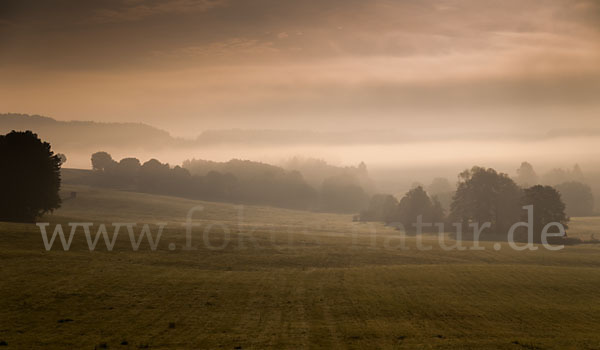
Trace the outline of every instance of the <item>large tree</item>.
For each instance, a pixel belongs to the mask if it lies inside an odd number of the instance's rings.
[[[515,223],[519,221],[522,209],[520,205],[521,189],[505,174],[497,172],[492,168],[473,167],[472,169],[466,170],[459,175],[459,184],[452,203],[450,216],[452,220],[462,222],[464,226],[472,222],[482,225],[487,222],[491,223],[491,232],[504,233]]]
[[[398,216],[399,220],[403,225],[407,233],[414,233],[416,229],[415,225],[418,220],[418,216],[422,216],[422,222],[427,223],[431,223],[434,218],[432,214],[433,210],[433,205],[431,200],[421,186],[417,186],[406,193],[404,197],[401,200],[398,207]]]
[[[566,229],[568,220],[565,211],[565,205],[561,199],[560,193],[551,186],[536,185],[532,187],[525,189],[522,201],[522,206],[533,205],[533,237],[536,242],[540,242],[542,229],[549,223],[561,223]],[[528,213],[523,211],[522,220],[528,221]]]
[[[59,207],[61,202],[59,195],[61,158],[53,153],[49,143],[41,141],[38,136],[30,131],[20,132],[13,131],[5,135],[0,135],[0,199],[0,220],[19,221],[33,221],[37,217]]]
[[[93,170],[100,171],[106,171],[111,169],[115,167],[117,163],[113,159],[109,153],[102,151],[92,154],[91,159],[92,166]]]

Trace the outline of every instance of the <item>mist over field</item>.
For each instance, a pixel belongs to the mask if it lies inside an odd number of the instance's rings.
[[[92,169],[91,154],[98,151],[107,151],[117,160],[130,157],[138,158],[142,163],[151,159],[157,159],[172,166],[180,166],[188,159],[203,159],[221,162],[237,159],[257,161],[284,167],[292,158],[319,159],[335,166],[355,166],[362,162],[366,164],[376,192],[387,192],[402,196],[415,183],[427,184],[437,177],[444,177],[454,182],[460,172],[475,165],[491,167],[515,177],[518,166],[525,161],[533,164],[540,175],[559,169],[568,169],[577,164],[584,169],[595,195],[600,197],[600,167],[598,161],[600,154],[600,129],[569,128],[548,130],[521,130],[517,132],[494,131],[472,132],[451,130],[430,132],[420,132],[409,129],[395,130],[371,129],[348,131],[273,129],[220,129],[199,131],[197,137],[177,137],[166,131],[146,124],[79,121],[61,121],[47,117],[12,114],[0,115],[0,131],[35,129],[41,137],[51,142],[55,152],[68,154],[67,168]],[[548,184],[554,185],[561,181],[548,180]]]
[[[0,132],[32,128],[52,143],[56,151],[71,155],[68,167],[81,168],[90,168],[89,154],[99,150],[110,151],[117,158],[135,156],[143,160],[156,158],[174,165],[181,164],[184,160],[199,157],[223,162],[233,158],[249,159],[273,163],[280,163],[293,157],[319,158],[338,165],[352,165],[363,161],[374,168],[443,169],[458,169],[481,163],[498,167],[507,172],[525,160],[536,164],[544,170],[572,165],[577,163],[591,170],[596,168],[599,149],[600,128],[584,128],[576,127],[561,129],[520,130],[516,132],[494,131],[473,132],[457,130],[422,132],[410,129],[369,129],[350,131],[333,131],[314,129],[235,129],[199,130],[195,137],[182,137],[174,136],[166,131],[144,124],[127,123],[63,122],[51,118],[13,114],[0,115]]]

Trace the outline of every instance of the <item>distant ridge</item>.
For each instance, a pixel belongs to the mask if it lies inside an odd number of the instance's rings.
[[[407,135],[400,136],[396,131],[324,131],[281,129],[239,129],[235,128],[201,131],[196,139],[184,139],[171,136],[167,131],[141,123],[129,123],[82,121],[61,121],[45,116],[10,113],[0,114],[0,132],[5,133],[15,130],[31,130],[37,133],[43,139],[48,141],[57,147],[64,148],[76,147],[81,150],[111,149],[124,147],[142,149],[150,151],[169,147],[192,147],[222,144],[243,145],[300,145],[304,144],[319,145],[362,144],[386,144],[410,141],[412,139]]]
[[[96,150],[107,147],[114,148],[124,147],[148,150],[155,150],[167,147],[183,145],[187,141],[173,137],[166,131],[141,123],[107,123],[88,121],[59,121],[46,116],[6,113],[8,114],[0,114],[0,132],[5,133],[15,130],[19,131],[31,130],[39,135],[42,139],[51,143],[54,147],[63,148],[76,148],[80,150]]]
[[[460,141],[493,140],[498,141],[507,140],[532,141],[576,137],[600,138],[600,129],[570,129],[542,131],[502,132],[459,132],[450,134],[441,132],[400,132],[393,130],[327,131],[280,129],[242,129],[236,128],[199,131],[199,135],[194,139],[185,139],[171,136],[167,131],[143,123],[121,122],[61,121],[45,116],[10,113],[0,114],[0,132],[5,133],[15,130],[32,130],[45,140],[60,148],[76,148],[83,151],[104,149],[108,150],[124,148],[151,151],[167,148],[186,147],[202,147],[217,145],[269,146],[288,145],[315,145],[398,144],[428,141],[443,141],[456,140]]]

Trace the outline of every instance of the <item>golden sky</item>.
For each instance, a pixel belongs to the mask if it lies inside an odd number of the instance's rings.
[[[0,1],[0,112],[40,114],[63,120],[129,121],[149,123],[179,136],[195,136],[205,129],[230,128],[345,130],[382,129],[429,131],[551,130],[565,128],[600,128],[600,0],[441,0],[372,0],[366,1],[344,0],[297,1],[267,0],[194,0]]]

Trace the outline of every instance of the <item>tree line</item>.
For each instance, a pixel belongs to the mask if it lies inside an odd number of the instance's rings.
[[[388,194],[376,194],[369,198],[368,191],[361,186],[368,178],[365,163],[346,169],[328,169],[331,173],[317,186],[307,183],[300,172],[262,163],[235,159],[228,162],[215,162],[200,160],[187,161],[181,166],[172,167],[153,158],[142,164],[137,158],[126,158],[116,161],[107,152],[95,152],[91,158],[93,171],[79,183],[143,192],[170,195],[203,200],[266,205],[297,209],[352,213],[361,212],[357,219],[402,224],[410,233],[419,216],[425,222],[452,222],[465,226],[475,222],[490,222],[490,232],[505,232],[514,223],[527,218],[523,206],[534,205],[533,225],[537,233],[550,222],[557,222],[566,226],[570,216],[594,215],[594,199],[589,185],[573,180],[583,178],[583,174],[577,165],[572,171],[553,171],[567,176],[566,181],[553,186],[537,184],[538,179],[529,163],[523,163],[517,173],[516,182],[507,175],[490,168],[474,167],[460,173],[455,191],[446,179],[436,178],[427,190],[418,184],[399,200]],[[60,206],[61,165],[66,161],[65,155],[53,153],[49,144],[30,131],[13,132],[0,136],[0,156],[4,161],[0,163],[0,220],[29,221]],[[323,164],[309,164],[309,168],[323,168]]]
[[[506,174],[498,172],[492,168],[474,167],[459,174],[457,187],[452,197],[449,211],[446,213],[437,197],[428,195],[421,185],[409,190],[399,202],[393,195],[380,194],[372,196],[367,209],[361,212],[358,218],[363,221],[380,221],[390,224],[401,224],[407,233],[414,233],[419,215],[424,223],[446,223],[445,228],[450,228],[452,224],[458,224],[465,228],[474,223],[491,223],[488,232],[498,234],[506,233],[514,223],[528,220],[528,212],[522,208],[533,204],[533,223],[534,239],[538,241],[542,229],[551,222],[561,223],[566,229],[569,219],[565,212],[565,204],[558,189],[550,186],[538,185],[522,188]],[[428,229],[437,232],[437,227],[432,226]]]
[[[142,164],[137,158],[126,158],[116,161],[106,152],[96,152],[91,157],[93,176],[90,180],[93,185],[158,194],[170,195],[203,200],[265,205],[287,208],[336,212],[357,212],[365,206],[368,200],[368,194],[353,175],[343,174],[326,178],[319,187],[315,187],[307,183],[300,172],[258,162],[234,159],[227,162],[216,162],[204,160],[187,160],[180,166],[172,167],[153,158]]]

